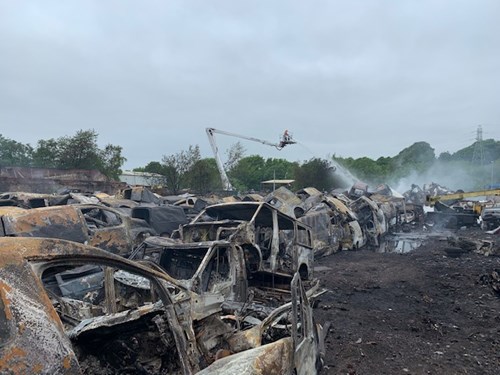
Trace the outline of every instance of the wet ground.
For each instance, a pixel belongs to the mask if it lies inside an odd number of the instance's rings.
[[[330,320],[331,326],[326,341],[326,367],[322,374],[500,374],[500,297],[489,283],[491,273],[496,269],[500,270],[500,257],[483,255],[467,252],[458,257],[449,257],[445,250],[449,246],[445,236],[436,234],[418,236],[405,244],[391,245],[373,250],[344,251],[318,260],[316,274],[331,291],[323,297],[315,311],[315,317],[321,324]],[[456,234],[480,239],[485,235],[477,229]],[[415,246],[411,241],[422,241],[420,247]],[[496,235],[496,243],[500,243],[500,237]]]

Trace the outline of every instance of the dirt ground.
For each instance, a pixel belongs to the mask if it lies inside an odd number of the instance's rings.
[[[421,247],[408,253],[377,253],[372,250],[345,251],[317,260],[318,269],[315,274],[330,291],[324,295],[315,310],[315,318],[319,323],[332,322],[326,341],[326,358],[324,374],[500,374],[500,295],[496,293],[489,282],[491,273],[496,269],[500,272],[500,256],[483,256],[469,251],[459,257],[449,257],[444,249],[449,246],[444,238],[427,239]],[[480,239],[484,234],[478,230],[469,230],[460,234]],[[500,236],[494,236],[495,241],[500,244]]]

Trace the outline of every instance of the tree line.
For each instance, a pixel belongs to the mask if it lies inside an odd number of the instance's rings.
[[[111,179],[118,180],[121,173],[121,168],[126,160],[122,155],[122,147],[110,144],[100,149],[97,143],[98,133],[93,130],[78,130],[75,135],[39,140],[34,147],[0,135],[0,167],[30,167],[68,169],[93,169],[98,170]],[[284,159],[265,159],[258,155],[244,156],[245,151],[238,141],[228,151],[225,166],[233,185],[239,191],[261,190],[261,181],[272,179],[295,179],[295,185],[300,187],[313,186],[327,191],[335,182],[329,160],[314,158],[301,164],[297,162],[290,162]],[[219,172],[214,158],[201,158],[199,146],[190,145],[188,149],[171,155],[164,155],[161,161],[152,161],[143,167],[136,168],[133,170],[158,174],[156,183],[165,186],[170,193],[175,194],[185,189],[200,194],[222,191],[222,185]]]
[[[434,150],[427,142],[416,142],[393,157],[381,157],[375,160],[365,157],[358,158],[333,156],[326,159],[316,158],[300,162],[276,158],[264,158],[259,155],[245,156],[245,150],[239,141],[227,151],[224,167],[232,185],[240,192],[258,191],[262,189],[262,181],[274,179],[287,179],[294,180],[291,188],[297,190],[311,185],[323,191],[329,191],[336,188],[347,188],[352,181],[346,181],[335,167],[337,165],[349,170],[356,179],[366,182],[373,186],[383,183],[395,184],[402,179],[407,177],[432,172],[438,165],[445,174],[454,171],[461,171],[465,177],[464,188],[483,188],[487,183],[496,181],[500,175],[500,142],[489,139],[481,142],[481,159],[473,158],[478,149],[477,142],[454,153],[445,152],[436,157]],[[0,167],[7,166],[36,167],[66,169],[96,169],[112,179],[118,179],[125,159],[122,155],[122,147],[110,144],[100,149],[97,144],[98,133],[94,130],[79,130],[72,136],[39,140],[34,147],[3,137],[0,133]],[[199,145],[190,145],[187,149],[173,154],[163,156],[161,161],[152,161],[142,167],[133,170],[157,174],[156,183],[165,186],[170,193],[175,194],[185,190],[200,194],[222,191],[221,178],[214,158],[201,158]],[[436,175],[435,179],[439,181],[440,175]]]
[[[117,180],[121,173],[121,167],[126,160],[122,155],[122,147],[110,144],[107,145],[103,148],[99,148],[97,143],[98,135],[95,130],[78,130],[74,136],[63,136],[56,139],[52,138],[39,140],[33,148],[30,144],[24,144],[14,140],[5,137],[0,134],[0,167],[10,166],[67,169],[93,169],[98,170],[111,179]]]
[[[309,186],[314,186],[321,190],[330,190],[335,184],[335,178],[331,162],[325,159],[313,158],[302,163],[288,161],[284,159],[272,158],[265,159],[259,155],[244,156],[244,149],[238,141],[227,151],[227,160],[224,164],[224,168],[234,188],[239,192],[261,191],[263,181],[275,179],[294,179],[293,188],[299,188]],[[202,194],[222,191],[221,177],[214,158],[201,158],[198,145],[190,145],[187,149],[174,154],[163,156],[162,161],[153,161],[142,167],[133,169],[136,171],[153,173],[165,177],[155,181],[165,186],[171,193],[176,194],[184,189],[195,193]]]
[[[438,182],[446,177],[453,175],[460,179],[457,183],[462,184],[462,188],[471,190],[486,188],[490,185],[500,181],[500,142],[493,139],[488,139],[483,141],[477,141],[470,145],[453,153],[443,152],[437,157],[433,148],[426,142],[417,142],[406,148],[393,157],[381,157],[376,160],[365,157],[357,158],[333,156],[333,160],[346,168],[360,179],[373,185],[384,183],[395,185],[402,179],[412,176],[427,175],[435,180],[426,182]],[[481,157],[476,156],[481,149]]]

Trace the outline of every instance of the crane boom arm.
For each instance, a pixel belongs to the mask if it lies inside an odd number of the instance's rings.
[[[277,148],[279,150],[280,150],[287,145],[296,143],[288,133],[286,130],[281,140],[279,143],[273,143],[268,141],[242,135],[230,132],[220,130],[213,128],[206,128],[206,131],[215,159],[221,178],[223,189],[227,191],[232,191],[234,189],[230,182],[219,154],[218,148],[215,139],[215,133],[231,136],[252,141],[260,143]]]
[[[434,196],[426,196],[426,204],[432,206],[438,201],[456,200],[460,200],[472,197],[483,196],[500,195],[500,189],[493,189],[491,190],[484,190],[469,192],[463,192],[459,193],[449,194]]]
[[[216,129],[210,128],[206,128],[206,132],[212,149],[219,172],[221,177],[223,189],[226,191],[230,191],[234,190],[233,186],[232,186],[226,173],[221,159],[218,150],[215,140],[214,131]]]
[[[213,139],[213,134],[216,133],[235,137],[239,138],[253,141],[261,143],[267,145],[275,147],[279,149],[283,148],[282,147],[279,143],[273,143],[268,141],[255,138],[237,134],[235,133],[224,131],[212,128],[207,128],[206,131],[211,133]]]

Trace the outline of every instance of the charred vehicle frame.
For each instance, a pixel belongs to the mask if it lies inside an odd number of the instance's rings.
[[[95,246],[120,255],[127,255],[148,236],[157,234],[144,220],[130,217],[110,207],[90,204],[80,204],[26,209],[22,209],[15,207],[7,207],[0,209],[0,232],[1,236],[59,238]]]
[[[235,374],[235,370],[242,374],[315,373],[321,366],[322,329],[314,324],[307,294],[298,275],[293,278],[291,289],[292,301],[270,312],[224,308],[220,301],[202,301],[197,294],[186,289],[154,264],[134,262],[99,249],[64,240],[32,238],[0,238],[0,372],[19,373],[62,373],[71,374],[84,372],[110,374],[159,373],[191,374],[204,369],[203,373]]]

